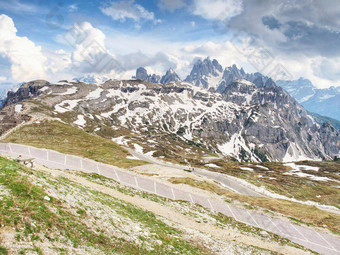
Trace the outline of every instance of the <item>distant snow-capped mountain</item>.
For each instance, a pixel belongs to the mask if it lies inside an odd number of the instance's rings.
[[[276,84],[282,87],[283,88],[300,103],[302,103],[306,101],[312,97],[317,89],[312,83],[309,79],[305,79],[301,77],[297,80],[282,80],[276,81]]]
[[[92,74],[89,74],[76,78],[71,79],[74,81],[80,81],[86,83],[97,84],[101,84],[106,81],[112,79],[106,76]]]
[[[336,87],[332,86],[328,88],[324,89],[318,89],[307,79],[301,78],[297,80],[285,81],[277,81],[276,83],[283,88],[292,96],[302,105],[309,111],[339,120],[340,120],[340,87]]]

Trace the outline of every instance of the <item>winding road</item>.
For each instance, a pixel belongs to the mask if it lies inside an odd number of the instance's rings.
[[[128,186],[154,194],[176,200],[183,200],[199,204],[215,212],[219,212],[223,214],[234,218],[238,221],[275,233],[321,254],[340,255],[340,237],[320,231],[304,226],[297,225],[287,221],[271,217],[267,215],[253,212],[247,209],[233,206],[220,199],[208,197],[183,190],[170,184],[165,184],[148,177],[136,174],[130,171],[106,164],[99,163],[95,161],[67,154],[63,154],[52,150],[41,149],[34,147],[23,145],[8,143],[0,143],[0,153],[15,158],[21,155],[24,157],[34,158],[37,163],[41,164],[53,169],[68,169],[81,171],[89,173],[97,173],[115,180],[124,185]],[[224,182],[237,190],[243,194],[253,191],[236,183],[232,183],[227,179],[222,181]],[[159,162],[151,162],[144,156],[136,154],[136,152],[130,151],[134,156],[158,165]],[[203,175],[208,174],[202,169],[198,169],[199,174]],[[168,167],[169,164],[161,163]],[[172,164],[171,167],[179,167]]]
[[[264,195],[253,190],[247,187],[236,181],[233,178],[226,175],[215,172],[214,172],[199,168],[195,168],[193,172],[194,174],[204,176],[214,180],[221,183],[223,186],[231,190],[240,194],[251,196],[260,197],[264,197]],[[130,148],[127,147],[123,147],[127,150],[135,157],[139,159],[150,163],[166,167],[174,168],[184,170],[190,170],[188,167],[184,166],[177,165],[161,161],[156,159],[157,158],[147,156],[147,155],[137,152],[134,150]]]

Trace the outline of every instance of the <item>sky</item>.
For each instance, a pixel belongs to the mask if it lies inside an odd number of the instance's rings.
[[[317,88],[326,88],[332,86],[340,86],[340,2],[335,0],[288,0],[284,1],[274,0],[122,0],[69,1],[32,0],[0,0],[0,89],[33,79],[44,79],[51,82],[88,76],[94,76],[121,79],[131,78],[137,68],[143,66],[151,73],[163,74],[167,69],[173,68],[183,80],[190,72],[194,62],[200,59],[208,57],[217,59],[224,67],[235,64],[249,72],[260,72],[271,77],[275,80],[284,79],[294,80],[303,77],[311,80]]]

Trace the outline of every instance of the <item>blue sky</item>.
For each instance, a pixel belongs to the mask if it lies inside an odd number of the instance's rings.
[[[330,0],[321,1],[305,0],[287,1],[267,0],[168,0],[80,1],[0,0],[0,83],[2,87],[34,79],[45,79],[53,81],[89,75],[104,76],[112,78],[130,78],[138,66],[145,66],[150,73],[164,73],[170,66],[184,79],[189,72],[195,59],[209,56],[216,59],[224,66],[236,64],[249,72],[259,72],[279,78],[297,79],[301,76],[310,79],[317,87],[328,87],[332,85],[340,85],[340,4]],[[95,60],[108,58],[117,61],[119,68],[110,65],[100,66]],[[71,33],[76,31],[81,39],[72,38]]]

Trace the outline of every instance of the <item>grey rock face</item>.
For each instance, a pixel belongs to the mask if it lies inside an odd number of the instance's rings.
[[[41,92],[40,93],[39,89],[45,86],[50,84],[50,83],[44,80],[35,80],[37,81],[32,81],[24,84],[15,92],[9,91],[7,95],[7,97],[4,103],[3,104],[4,107],[13,104],[15,104],[24,100],[30,98],[38,96]]]
[[[155,83],[159,83],[160,81],[160,76],[155,74],[151,75],[148,75],[146,68],[140,67],[136,70],[136,74],[135,78],[149,82]]]
[[[164,76],[163,75],[160,81],[161,84],[165,84],[173,82],[181,81],[181,79],[179,77],[171,67],[166,73]]]
[[[134,76],[138,79],[142,79],[141,80],[147,81],[149,80],[149,76],[146,69],[142,67],[139,67],[136,71],[136,76]]]
[[[185,81],[193,84],[198,87],[208,88],[209,87],[213,87],[217,84],[209,84],[209,78],[213,77],[217,77],[220,76],[223,70],[222,66],[220,65],[216,59],[210,60],[210,58],[207,58],[202,61],[203,60],[198,60],[194,65],[191,72],[187,77]]]

